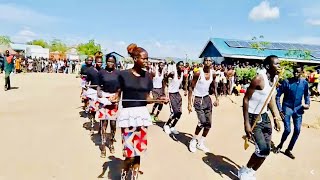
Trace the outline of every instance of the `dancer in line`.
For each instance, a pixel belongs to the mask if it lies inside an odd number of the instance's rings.
[[[176,65],[176,69],[172,72],[169,73],[165,79],[165,83],[169,81],[169,78],[171,78],[168,86],[169,98],[170,100],[171,114],[168,121],[166,123],[163,128],[165,132],[165,133],[170,134],[172,133],[176,135],[180,133],[175,129],[175,126],[179,120],[182,114],[182,100],[181,96],[179,92],[180,86],[182,82],[183,78],[183,67],[184,65],[182,61],[179,61]],[[186,90],[186,87],[183,88]],[[185,90],[185,94],[186,96],[186,92]]]
[[[86,93],[86,97],[89,99],[89,103],[88,109],[89,113],[88,116],[91,122],[91,133],[93,133],[93,131],[94,123],[96,122],[95,117],[97,109],[98,111],[96,104],[98,96],[97,93],[97,88],[99,84],[99,78],[98,73],[101,69],[102,63],[102,58],[101,56],[97,56],[96,58],[95,56],[95,66],[92,66],[87,69],[87,75],[86,80],[89,85],[89,87]]]
[[[121,103],[122,107],[119,111],[117,122],[117,126],[121,128],[123,147],[123,152],[125,159],[120,179],[125,180],[130,169],[132,172],[131,180],[137,180],[140,166],[140,157],[147,148],[147,132],[148,126],[152,125],[152,120],[146,105],[154,100],[152,96],[153,83],[149,73],[144,70],[146,68],[148,61],[148,54],[146,50],[141,47],[139,47],[135,44],[130,44],[127,48],[129,54],[133,59],[134,63],[134,67],[131,69],[121,71],[119,77],[120,89],[120,93],[122,96],[123,101]]]
[[[87,113],[88,102],[89,104],[88,98],[85,97],[85,94],[87,82],[87,73],[88,69],[92,66],[92,61],[93,61],[92,57],[88,57],[85,61],[85,63],[81,68],[80,72],[81,84],[82,89],[81,92],[80,96],[84,105],[83,107],[86,112],[87,114],[88,112]]]
[[[198,120],[198,124],[195,130],[195,134],[190,142],[189,146],[189,150],[194,153],[197,148],[205,152],[210,152],[210,150],[206,147],[204,143],[205,139],[209,132],[212,126],[212,101],[209,95],[210,87],[212,92],[214,92],[215,87],[215,81],[214,83],[215,77],[214,70],[211,70],[212,58],[206,57],[203,62],[204,68],[199,70],[199,72],[194,74],[191,84],[189,88],[188,101],[188,109],[190,113],[192,110],[192,96],[194,96],[194,107],[197,114]],[[219,102],[217,93],[215,95],[216,100],[213,105],[218,107]],[[202,136],[198,140],[198,136],[203,128]]]
[[[161,96],[162,97],[165,97],[165,86],[164,79],[165,75],[164,64],[163,62],[160,62],[155,70],[156,69],[153,73],[153,89],[152,91],[153,97],[155,100],[159,100]],[[154,121],[159,121],[158,116],[163,107],[163,103],[160,103],[156,102],[153,107],[152,109],[151,116],[152,116]],[[154,114],[156,108],[157,110],[156,114]],[[157,108],[158,106],[158,110]]]
[[[275,153],[279,153],[283,146],[283,145],[291,131],[291,118],[292,116],[294,127],[294,132],[289,145],[284,154],[291,158],[291,159],[295,159],[295,156],[291,152],[299,136],[302,124],[302,117],[305,110],[309,109],[310,105],[310,95],[308,89],[308,82],[303,78],[301,78],[303,71],[303,67],[296,66],[293,70],[293,78],[291,78],[284,80],[278,89],[278,92],[276,98],[277,106],[281,116],[284,123],[284,131],[281,140],[280,144],[276,147]],[[282,104],[282,108],[280,102],[280,98],[283,93],[284,95]],[[302,104],[302,100],[303,96],[306,103]]]
[[[269,93],[276,93],[271,92],[273,84],[275,83],[276,75],[280,72],[279,65],[279,60],[277,56],[271,55],[266,58],[263,62],[263,66],[265,69],[265,71],[261,71],[251,82],[250,86],[249,86],[243,99],[243,110],[244,126],[247,138],[251,138],[252,137],[255,143],[256,147],[256,151],[252,155],[247,165],[241,168],[238,173],[239,180],[251,179],[255,179],[255,171],[257,171],[263,163],[266,158],[270,153],[271,145],[272,125],[267,113],[267,106],[263,107],[265,102],[267,103],[272,113],[274,120],[275,130],[280,131],[280,125],[278,121],[280,115],[276,107],[275,99],[275,95],[268,99]],[[258,120],[256,125],[252,130],[252,126],[260,113],[261,111],[261,115]]]
[[[106,68],[99,71],[98,76],[99,77],[98,96],[100,98],[108,98],[110,102],[115,101],[117,98],[116,94],[119,92],[120,86],[118,79],[119,77],[120,71],[116,69],[116,56],[109,54],[106,57]],[[113,144],[115,142],[116,124],[116,117],[118,109],[118,104],[112,104],[110,105],[103,105],[99,108],[98,113],[98,117],[100,120],[100,133],[102,138],[101,149],[101,157],[104,158],[106,157],[106,134],[108,123],[109,121],[110,123],[111,135],[109,147],[110,153],[113,154],[115,150]]]

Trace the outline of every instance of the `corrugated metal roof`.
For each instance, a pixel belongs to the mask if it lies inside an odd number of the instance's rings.
[[[287,53],[290,51],[286,50],[282,50],[270,49],[259,50],[252,48],[248,48],[240,47],[242,48],[231,47],[225,42],[228,41],[232,41],[231,39],[215,38],[211,38],[206,45],[200,55],[200,58],[207,57],[225,57],[244,58],[248,57],[248,59],[264,59],[264,57],[266,57],[270,55],[275,55],[279,57],[281,59],[286,59],[294,61],[304,62],[308,62],[309,61],[315,63],[320,63],[320,59],[316,58],[312,56],[308,59],[307,60],[297,54]],[[234,40],[237,41],[242,41],[240,40]]]

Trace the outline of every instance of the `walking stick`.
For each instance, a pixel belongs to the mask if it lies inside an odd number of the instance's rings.
[[[263,105],[261,110],[260,110],[259,114],[256,118],[251,128],[253,130],[255,127],[261,115],[263,110],[268,103],[270,98],[272,95],[272,94],[278,83],[280,78],[279,77],[278,75],[274,76],[276,77],[276,80],[272,87],[270,92],[269,92],[268,96]],[[247,136],[245,136],[244,149],[247,150],[249,146],[249,140]],[[284,70],[282,69],[280,74],[282,74]]]

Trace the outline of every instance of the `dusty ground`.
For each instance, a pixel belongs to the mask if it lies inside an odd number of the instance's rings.
[[[89,131],[82,127],[87,120],[80,117],[79,82],[73,75],[55,74],[21,74],[12,76],[12,86],[18,88],[4,93],[2,84],[0,90],[0,120],[2,128],[0,132],[1,151],[0,160],[0,179],[11,180],[79,179],[88,180],[97,179],[105,167],[106,171],[103,177],[107,179],[119,179],[119,168],[122,160],[120,135],[117,133],[116,153],[112,156],[108,153],[106,159],[100,159],[99,140],[96,136],[90,138]],[[145,172],[139,179],[144,180],[192,180],[235,179],[234,174],[240,166],[246,163],[254,149],[252,144],[246,152],[243,148],[243,131],[241,107],[241,97],[232,97],[236,103],[231,103],[230,98],[221,98],[220,106],[214,109],[213,128],[208,137],[206,143],[212,153],[207,155],[199,151],[193,154],[189,152],[186,146],[197,123],[196,113],[187,114],[186,99],[183,99],[183,113],[181,121],[177,125],[177,129],[182,133],[178,137],[179,141],[175,142],[163,132],[159,126],[155,125],[149,129],[149,150],[142,158],[142,165],[141,170]],[[257,174],[257,179],[268,180],[299,180],[320,179],[320,130],[304,127],[293,152],[297,157],[294,161],[281,154],[277,155],[271,154]],[[304,123],[316,124],[320,116],[319,103],[312,102],[311,110],[307,112],[304,119]],[[169,115],[169,110],[167,105],[160,115],[160,119],[166,121]],[[281,134],[274,131],[273,140],[278,144]],[[0,75],[1,80],[3,84],[3,75]]]

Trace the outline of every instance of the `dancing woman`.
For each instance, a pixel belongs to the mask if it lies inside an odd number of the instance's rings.
[[[238,176],[240,180],[251,179],[255,179],[255,173],[260,167],[263,163],[266,158],[270,153],[271,147],[271,143],[272,127],[271,122],[267,113],[267,106],[263,107],[265,102],[267,103],[272,113],[274,121],[275,126],[275,130],[280,131],[280,125],[278,121],[280,116],[278,111],[276,107],[275,99],[275,95],[268,100],[269,93],[271,93],[272,87],[275,82],[275,77],[279,72],[279,60],[277,56],[271,55],[266,58],[263,63],[264,70],[259,72],[259,74],[252,80],[250,85],[243,99],[243,108],[244,126],[247,137],[250,138],[252,137],[255,143],[256,147],[256,151],[252,155],[246,166],[242,167],[238,172]],[[260,118],[256,123],[256,125],[253,129],[252,127],[255,122],[257,118]],[[261,111],[261,115],[259,117],[258,116]]]
[[[80,97],[82,98],[82,102],[84,103],[84,110],[88,111],[87,110],[88,104],[89,103],[88,99],[84,96],[85,94],[87,82],[87,72],[90,67],[92,67],[92,63],[93,61],[92,57],[90,57],[85,60],[85,64],[81,67],[80,73],[81,83],[82,90],[81,91]]]
[[[214,71],[211,68],[212,62],[211,58],[205,58],[203,63],[205,68],[199,70],[199,72],[194,74],[193,79],[189,88],[188,101],[188,109],[190,113],[192,111],[192,107],[191,100],[194,95],[194,107],[197,114],[198,120],[198,124],[195,130],[195,134],[190,142],[189,146],[189,150],[194,153],[197,148],[205,152],[210,152],[208,148],[205,146],[204,142],[207,135],[212,126],[212,103],[209,93],[210,88],[215,90],[215,82],[213,82],[215,77]],[[219,95],[215,94],[216,101],[213,104],[214,106],[218,106],[219,101],[218,100],[218,96]],[[203,128],[202,136],[197,140],[198,136]]]
[[[131,69],[121,71],[119,76],[120,90],[120,94],[122,94],[122,107],[119,111],[117,122],[117,126],[121,128],[123,147],[123,152],[125,159],[121,175],[121,179],[123,180],[127,178],[128,172],[131,168],[132,174],[131,180],[137,180],[140,166],[140,155],[147,150],[147,132],[148,126],[152,125],[151,117],[146,106],[151,101],[153,100],[152,94],[153,84],[149,73],[144,70],[148,62],[148,54],[146,50],[141,47],[139,47],[135,44],[130,44],[127,48],[129,54],[133,59],[134,63],[134,67]]]
[[[116,94],[119,92],[120,86],[118,79],[119,77],[120,71],[116,69],[116,56],[109,54],[106,57],[106,68],[99,71],[98,75],[99,79],[99,85],[97,89],[98,93],[98,102],[100,98],[108,98],[110,102],[114,101],[116,99]],[[116,104],[106,105],[102,104],[98,111],[98,117],[100,120],[100,133],[102,138],[101,149],[101,157],[105,159],[106,153],[106,149],[105,145],[106,141],[106,132],[109,121],[110,123],[111,135],[109,147],[110,153],[113,154],[114,150],[113,142],[115,142],[116,124],[116,117],[118,109],[118,105]]]
[[[153,97],[155,100],[160,99],[160,98],[165,96],[165,90],[164,75],[165,77],[164,63],[162,62],[161,61],[158,65],[158,69],[157,67],[153,74],[153,89],[152,91]],[[151,115],[152,116],[154,121],[158,121],[158,116],[163,107],[163,103],[157,103],[159,102],[155,103],[152,110]],[[158,106],[157,112],[154,116],[154,111],[155,111]]]
[[[99,78],[98,73],[101,69],[102,63],[102,57],[100,56],[98,56],[94,58],[96,62],[95,66],[92,66],[87,69],[87,75],[86,80],[89,86],[89,87],[86,93],[86,97],[89,99],[89,103],[88,109],[89,113],[88,115],[91,122],[91,133],[93,133],[93,128],[95,120],[96,111],[98,110],[96,106],[97,98],[97,88],[99,84]]]
[[[169,118],[169,119],[166,123],[163,128],[166,134],[172,134],[170,133],[176,134],[176,135],[180,133],[175,129],[175,126],[179,120],[182,114],[182,100],[181,96],[179,92],[180,86],[182,82],[183,78],[183,69],[184,65],[182,61],[180,61],[176,64],[176,68],[172,73],[171,71],[165,79],[165,82],[168,82],[170,77],[171,79],[170,83],[169,81],[168,89],[170,102],[171,112],[172,112]],[[186,86],[183,88],[186,89]],[[186,96],[186,91],[185,94]]]

